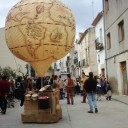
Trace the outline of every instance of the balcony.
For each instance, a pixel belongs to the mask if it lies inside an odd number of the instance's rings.
[[[69,63],[70,62],[66,61],[66,67],[69,67]]]
[[[74,54],[77,54],[77,50],[76,51],[75,49]]]
[[[95,41],[96,50],[99,50],[100,51],[104,49],[103,42],[102,44],[99,38],[98,37]]]
[[[70,56],[67,56],[67,60],[69,63],[70,59]]]
[[[85,68],[89,66],[88,60],[82,59],[84,60],[79,61],[79,67],[85,67]]]
[[[78,64],[78,58],[75,58],[74,60],[74,64]]]

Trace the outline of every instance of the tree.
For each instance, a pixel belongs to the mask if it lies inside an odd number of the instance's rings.
[[[34,77],[35,77],[35,72],[33,68],[31,67],[33,66],[30,66],[31,76]],[[29,65],[27,63],[25,68],[27,69],[27,74],[29,74]]]
[[[16,77],[16,73],[15,72],[11,67],[7,66],[7,67],[2,68],[4,69],[0,68],[1,72],[0,70],[1,74],[1,75],[5,75],[10,78],[11,77],[15,78]]]
[[[0,80],[2,75],[2,69],[0,65]]]
[[[0,65],[0,77],[2,74],[2,69]]]

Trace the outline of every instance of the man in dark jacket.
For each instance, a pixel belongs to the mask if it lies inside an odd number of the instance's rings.
[[[7,103],[6,97],[8,96],[10,88],[10,84],[9,83],[6,79],[6,76],[3,76],[1,81],[0,82],[0,105],[2,112],[2,114],[5,114],[6,113]]]
[[[93,106],[95,109],[95,113],[99,113],[98,112],[96,101],[96,90],[97,82],[93,77],[93,72],[89,72],[89,77],[85,82],[84,87],[86,91],[87,95],[87,98],[89,103],[90,111],[89,109],[88,113],[93,113]]]

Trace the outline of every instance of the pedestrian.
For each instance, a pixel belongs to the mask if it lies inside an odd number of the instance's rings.
[[[85,90],[87,94],[87,97],[90,109],[88,112],[89,113],[93,113],[93,107],[95,109],[95,113],[98,113],[97,105],[96,100],[96,90],[97,82],[93,77],[93,72],[89,72],[89,78],[85,81],[84,86]]]
[[[16,88],[14,92],[14,96],[15,96],[15,98],[19,99],[21,102],[20,102],[20,105],[22,107],[24,103],[24,99],[25,99],[25,93],[26,93],[27,85],[28,83],[26,83],[27,81],[26,81],[27,78],[26,77],[24,77],[24,80],[22,80],[22,77],[19,76],[16,80],[16,83],[15,83],[16,84]],[[26,81],[26,82],[25,82]]]
[[[36,90],[36,80],[33,76],[32,79],[32,84],[33,90],[37,91]]]
[[[50,80],[51,86],[53,87],[54,76],[53,74]]]
[[[80,92],[80,83],[78,77],[76,80],[76,87],[75,91],[76,89],[76,94],[78,94],[79,96]]]
[[[13,107],[14,109],[14,98],[13,94],[14,96],[15,84],[13,79],[12,77],[9,81],[10,85],[9,96],[8,94],[7,100],[8,104],[8,108]]]
[[[60,90],[60,85],[59,80],[57,75],[54,75],[53,86],[54,89],[59,90]]]
[[[107,80],[104,75],[103,75],[101,79],[100,86],[101,84],[103,94],[106,94],[106,86]]]
[[[112,87],[111,87],[109,82],[107,82],[106,90],[107,92],[106,100],[111,100],[112,94]]]
[[[28,91],[32,91],[33,89],[32,79],[30,78],[28,78],[27,81],[27,89]]]
[[[72,79],[70,74],[67,74],[66,86],[67,94],[67,104],[70,104],[70,102],[73,106],[74,102],[74,98],[73,100],[74,92],[74,80]]]
[[[62,100],[64,98],[63,95],[63,80],[61,79],[61,75],[59,76],[59,80],[60,92],[60,99]]]
[[[38,77],[36,81],[36,89],[39,90],[41,89],[41,87],[42,81],[41,83],[42,79],[41,77]]]
[[[50,76],[46,76],[44,81],[44,85],[42,86],[51,85]]]
[[[97,83],[96,91],[97,97],[97,101],[101,101],[102,89],[100,84],[100,80],[98,78]]]
[[[63,83],[64,89],[64,98],[67,98],[67,94],[66,85],[66,80],[65,78]]]
[[[76,93],[76,88],[77,84],[75,79],[74,82],[74,97]]]
[[[8,81],[6,76],[3,76],[1,81],[0,82],[0,105],[2,112],[1,110],[2,114],[6,114],[7,104],[7,99],[6,99],[9,94],[10,89],[10,85],[9,81]]]
[[[83,98],[81,102],[82,103],[86,103],[86,92],[84,88],[84,84],[87,78],[84,72],[82,72],[81,81],[81,94]]]

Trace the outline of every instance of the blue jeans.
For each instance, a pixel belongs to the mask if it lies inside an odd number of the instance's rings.
[[[96,93],[92,92],[91,93],[87,93],[87,97],[90,109],[90,111],[93,111],[93,107],[96,108],[97,108],[96,97]]]

